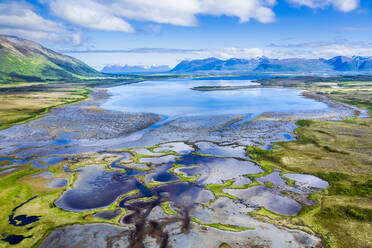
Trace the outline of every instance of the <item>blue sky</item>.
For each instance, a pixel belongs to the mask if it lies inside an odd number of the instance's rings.
[[[355,55],[372,56],[372,1],[368,0],[199,0],[43,0],[0,1],[0,33],[14,35],[33,40],[53,49],[78,58],[96,68],[101,68],[106,64],[153,65],[165,64],[173,66],[183,59],[193,59],[213,56],[225,59],[233,57],[248,58],[263,56],[274,58],[302,57],[309,58],[330,57],[338,55],[350,56]]]

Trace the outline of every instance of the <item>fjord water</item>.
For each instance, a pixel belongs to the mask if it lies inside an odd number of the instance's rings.
[[[327,105],[323,103],[303,97],[300,90],[273,88],[254,88],[234,90],[202,91],[191,90],[191,88],[199,86],[229,86],[256,85],[250,80],[228,80],[182,79],[174,79],[170,80],[148,81],[129,85],[125,85],[111,88],[108,91],[111,95],[110,99],[101,106],[106,109],[132,113],[135,112],[153,113],[169,117],[177,117],[207,115],[242,114],[251,114],[255,116],[268,112],[295,112],[314,111],[326,109]]]

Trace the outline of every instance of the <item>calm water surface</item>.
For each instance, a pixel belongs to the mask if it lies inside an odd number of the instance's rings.
[[[202,92],[189,89],[198,86],[231,86],[250,85],[255,84],[250,80],[231,80],[179,79],[171,79],[173,80],[149,81],[110,88],[108,91],[112,96],[109,100],[102,105],[103,108],[128,112],[137,112],[155,113],[169,117],[186,116],[214,115],[233,114],[248,114],[259,115],[266,112],[287,112],[310,111],[321,110],[327,108],[326,104],[310,99],[303,97],[300,90],[272,88],[257,88],[236,90],[216,91],[207,91]]]

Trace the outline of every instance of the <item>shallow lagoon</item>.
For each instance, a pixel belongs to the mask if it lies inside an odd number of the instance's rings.
[[[55,202],[56,206],[69,211],[82,211],[92,209],[105,207],[112,204],[118,197],[136,188],[137,181],[134,179],[128,179],[126,175],[118,173],[106,171],[104,169],[104,165],[90,165],[80,169],[80,173],[78,178],[74,185],[75,187],[64,192],[60,199]]]
[[[104,109],[116,110],[127,112],[140,112],[153,113],[169,117],[186,116],[211,115],[238,114],[251,114],[258,115],[267,112],[286,112],[307,111],[322,110],[327,108],[326,104],[310,99],[306,98],[301,95],[302,91],[298,90],[273,88],[256,88],[225,91],[213,91],[203,92],[191,90],[192,87],[201,86],[222,86],[253,85],[252,80],[201,80],[179,79],[155,81],[149,81],[128,85],[111,88],[107,91],[112,95],[108,101],[101,105]]]

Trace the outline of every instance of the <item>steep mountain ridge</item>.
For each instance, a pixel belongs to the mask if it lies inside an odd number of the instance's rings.
[[[4,81],[29,80],[52,80],[69,79],[99,76],[99,72],[77,59],[58,53],[35,42],[13,36],[0,35],[0,80]]]

